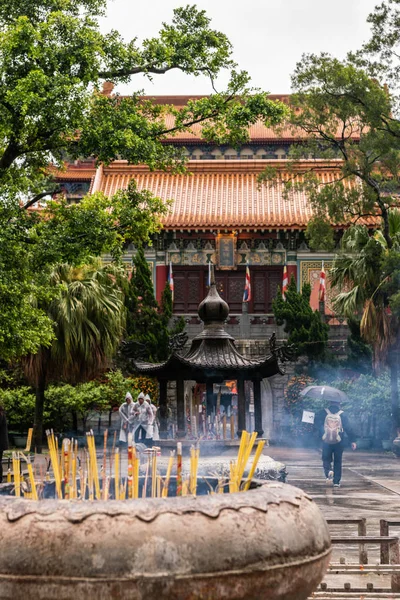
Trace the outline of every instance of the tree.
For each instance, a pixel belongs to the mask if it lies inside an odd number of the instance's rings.
[[[352,318],[357,314],[360,319],[360,331],[364,340],[371,344],[373,351],[373,365],[378,374],[382,365],[388,365],[391,373],[392,432],[395,436],[400,425],[398,382],[399,318],[396,308],[396,299],[399,292],[399,279],[395,276],[395,263],[400,269],[400,211],[391,208],[388,215],[389,233],[393,246],[389,249],[383,232],[379,231],[372,237],[365,226],[358,225],[353,227],[342,237],[341,252],[335,260],[330,273],[332,285],[338,288],[339,292],[334,301],[334,306],[339,313]]]
[[[171,336],[183,330],[184,326],[183,318],[171,329],[170,324],[172,313],[172,296],[168,281],[163,291],[161,305],[160,307],[156,301],[149,267],[142,247],[139,248],[133,260],[132,275],[127,300],[128,315],[127,320],[127,341],[136,343],[137,352],[141,358],[155,362],[166,360],[170,354],[169,343]]]
[[[289,334],[287,343],[295,346],[297,355],[304,355],[313,360],[324,358],[325,350],[328,337],[329,326],[322,322],[320,312],[312,310],[310,304],[311,288],[310,284],[304,283],[301,293],[297,291],[297,285],[294,277],[292,277],[285,295],[285,300],[279,290],[277,296],[273,303],[273,310],[276,321],[278,325],[284,325],[284,331]]]
[[[109,201],[97,196],[80,208],[52,205],[42,219],[28,209],[59,191],[54,181],[55,166],[62,169],[65,161],[92,156],[100,163],[108,163],[117,158],[158,168],[183,171],[185,159],[179,146],[163,143],[166,137],[179,133],[194,124],[200,124],[204,139],[238,143],[246,138],[248,125],[260,118],[270,125],[278,122],[286,112],[283,105],[269,100],[265,93],[250,90],[248,73],[236,71],[230,42],[224,34],[212,28],[205,12],[189,6],[175,10],[171,24],[163,23],[158,37],[144,40],[139,46],[136,39],[125,43],[117,31],[101,34],[98,20],[105,12],[106,0],[36,0],[3,0],[0,9],[0,300],[0,351],[0,357],[17,357],[51,343],[54,333],[46,314],[26,301],[27,296],[48,297],[49,290],[45,280],[56,262],[83,263],[86,256],[110,251],[118,257],[131,238],[146,244],[160,222],[150,193],[130,190],[136,206],[134,211],[122,192]],[[190,102],[181,110],[144,101],[136,92],[129,97],[111,96],[101,92],[103,82],[131,82],[140,72],[151,79],[172,69],[178,69],[189,75],[208,74],[214,91],[220,71],[229,70],[231,75],[227,88],[206,98]],[[27,259],[10,266],[10,243],[15,254]],[[141,211],[142,201],[149,211]]]
[[[65,264],[55,267],[52,274],[51,283],[58,292],[50,302],[43,308],[54,324],[55,336],[50,347],[41,347],[37,353],[31,354],[24,358],[24,368],[27,379],[35,389],[36,397],[34,431],[34,442],[38,450],[41,450],[43,430],[43,412],[45,404],[45,391],[49,382],[62,382],[74,384],[93,379],[108,368],[122,335],[125,322],[124,299],[116,278],[119,274],[95,262],[78,268]]]
[[[398,49],[400,38],[399,21],[400,9],[398,0],[388,0],[381,3],[369,17],[372,28],[372,39],[357,53],[351,54],[342,62],[326,54],[303,56],[291,80],[295,91],[290,121],[300,134],[298,143],[292,150],[291,176],[285,185],[287,197],[295,190],[306,191],[314,210],[314,217],[310,222],[306,231],[312,249],[321,244],[321,237],[325,239],[325,248],[332,249],[335,244],[333,230],[351,228],[345,235],[342,244],[343,254],[336,260],[332,274],[332,284],[339,286],[340,292],[335,303],[338,310],[352,318],[357,310],[363,339],[373,345],[375,365],[388,361],[391,370],[392,396],[393,434],[400,424],[397,368],[399,348],[397,301],[400,281],[398,277],[398,244],[393,223],[395,214],[393,208],[398,206],[398,190],[400,174],[400,130],[398,89],[400,68]],[[319,174],[319,162],[329,159],[333,176],[326,182]],[[261,180],[278,180],[277,172],[268,171],[262,175]],[[377,229],[379,235],[374,240],[361,222]],[[307,162],[299,162],[299,158],[306,158]]]

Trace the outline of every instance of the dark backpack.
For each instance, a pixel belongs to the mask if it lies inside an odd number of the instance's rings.
[[[325,418],[324,427],[324,433],[322,439],[325,442],[329,444],[334,444],[339,443],[342,439],[340,435],[343,431],[341,416],[340,415],[344,412],[341,410],[336,413],[330,413],[329,409],[325,409],[327,414]]]

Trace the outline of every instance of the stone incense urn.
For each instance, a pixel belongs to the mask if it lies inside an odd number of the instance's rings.
[[[26,598],[38,600],[201,600],[305,600],[317,586],[325,573],[330,558],[330,538],[326,523],[315,503],[301,490],[281,483],[255,482],[248,492],[207,496],[159,499],[145,499],[125,501],[91,502],[44,500],[39,502],[0,496],[0,600],[15,600]]]

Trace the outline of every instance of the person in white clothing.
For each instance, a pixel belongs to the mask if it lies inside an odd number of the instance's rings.
[[[132,414],[132,431],[136,443],[141,442],[145,444],[149,444],[146,440],[148,430],[152,424],[153,418],[153,412],[143,393],[141,392],[138,396],[138,400],[133,409]]]
[[[151,428],[149,428],[147,438],[148,440],[151,439],[151,441],[157,441],[160,439],[159,436],[159,431],[157,419],[157,408],[151,401],[149,394],[146,394],[145,399],[148,402],[153,413],[153,420],[151,424]]]
[[[120,406],[119,411],[120,416],[121,420],[121,426],[120,430],[119,441],[123,443],[127,443],[128,439],[128,435],[130,428],[130,422],[132,407],[132,395],[128,392],[126,394],[124,403]]]

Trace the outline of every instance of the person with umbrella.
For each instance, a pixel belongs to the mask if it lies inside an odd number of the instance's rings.
[[[346,435],[350,441],[352,449],[356,451],[355,435],[350,424],[347,416],[341,408],[341,402],[347,400],[347,396],[341,390],[328,386],[309,386],[300,393],[305,397],[320,398],[325,400],[327,407],[318,412],[316,415],[314,424],[322,442],[322,455],[323,467],[327,484],[333,484],[334,487],[340,487],[342,472],[342,457],[345,446],[344,437]]]

